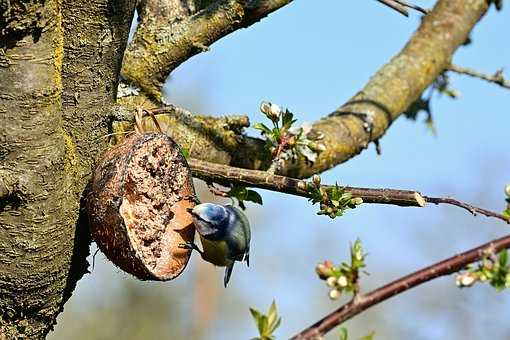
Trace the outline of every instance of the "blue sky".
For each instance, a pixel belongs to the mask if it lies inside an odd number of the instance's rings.
[[[368,253],[368,277],[364,278],[363,287],[367,290],[455,253],[502,235],[506,230],[501,222],[481,217],[473,217],[458,208],[431,206],[423,209],[365,205],[335,220],[315,215],[316,208],[303,199],[260,190],[264,200],[264,206],[249,205],[248,214],[252,222],[253,242],[250,268],[236,266],[229,289],[218,288],[220,292],[216,317],[209,324],[206,339],[247,339],[257,334],[247,309],[251,306],[266,310],[274,297],[283,320],[277,338],[286,338],[340,305],[327,299],[327,287],[313,274],[316,263],[328,259],[338,262],[348,259],[348,245],[360,236]],[[246,113],[254,123],[265,118],[257,111],[261,101],[271,101],[289,108],[301,122],[313,122],[338,107],[362,87],[371,75],[401,49],[419,23],[421,17],[415,13],[406,18],[371,0],[344,2],[336,0],[296,1],[249,28],[238,31],[214,44],[209,52],[193,57],[174,72],[165,89],[170,101],[190,109],[209,114]],[[493,210],[502,210],[504,205],[503,187],[510,182],[510,155],[508,151],[510,91],[465,76],[451,75],[452,86],[462,94],[457,100],[436,96],[432,103],[437,133],[436,137],[420,122],[398,119],[381,140],[382,156],[377,156],[372,146],[357,157],[323,174],[323,182],[334,182],[354,186],[414,189],[428,195],[452,196]],[[402,338],[424,339],[509,338],[505,329],[510,311],[509,292],[497,293],[489,287],[479,286],[466,290],[456,289],[451,276],[416,289],[384,303],[347,324],[355,339],[375,329],[377,339]],[[194,256],[187,269],[177,280],[165,283],[147,283],[139,282],[118,271],[99,254],[96,259],[97,269],[81,281],[67,308],[77,323],[82,310],[90,310],[122,298],[119,282],[130,281],[144,289],[160,289],[179,296],[175,303],[188,313],[193,294],[187,286],[194,281],[200,258]],[[510,70],[510,45],[505,40],[510,27],[508,2],[502,13],[491,9],[472,34],[472,44],[459,50],[454,57],[454,63],[491,73],[500,68]],[[223,273],[220,268],[210,271],[210,285],[220,286]],[[415,1],[426,8],[433,1]],[[479,312],[485,308],[491,308],[491,314]],[[333,331],[330,339],[338,338],[338,331]],[[60,327],[69,327],[65,318]],[[59,325],[53,338],[59,338]]]

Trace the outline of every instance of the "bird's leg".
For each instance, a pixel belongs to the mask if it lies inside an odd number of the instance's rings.
[[[183,243],[179,244],[179,248],[185,249],[196,250],[202,257],[204,254],[204,252],[198,248],[198,247],[195,243],[191,242],[186,242],[188,243]]]
[[[181,198],[184,200],[185,200],[193,202],[196,204],[200,204],[201,203],[199,199],[198,199],[196,195],[192,194],[193,195],[188,195]]]

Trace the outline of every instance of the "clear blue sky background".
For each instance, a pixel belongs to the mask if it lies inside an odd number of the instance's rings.
[[[264,206],[249,205],[253,236],[252,267],[237,266],[227,291],[220,287],[223,271],[216,268],[208,280],[221,291],[216,315],[207,328],[206,339],[247,339],[257,334],[248,312],[249,305],[265,311],[274,297],[282,317],[282,326],[277,332],[278,338],[287,338],[340,305],[327,299],[327,289],[314,273],[315,264],[328,258],[336,262],[347,260],[349,243],[360,237],[369,255],[367,260],[370,276],[363,278],[363,288],[367,290],[455,253],[504,234],[505,226],[498,221],[481,217],[474,218],[458,208],[430,206],[424,209],[365,205],[335,220],[315,215],[317,208],[300,198],[260,191],[264,199]],[[264,119],[257,109],[263,99],[287,107],[296,114],[300,122],[316,120],[337,108],[364,85],[371,75],[401,49],[421,20],[417,12],[406,18],[371,0],[355,1],[324,0],[319,1],[296,1],[249,28],[238,31],[213,45],[211,51],[192,58],[174,72],[166,88],[169,100],[192,110],[210,114],[242,113],[248,115],[253,123]],[[373,146],[354,159],[323,174],[323,181],[357,186],[414,189],[428,195],[453,196],[490,209],[502,210],[504,206],[504,185],[510,182],[510,156],[508,144],[510,133],[510,91],[464,76],[452,75],[452,86],[462,94],[457,100],[436,96],[432,102],[437,136],[432,135],[421,122],[398,119],[381,140],[382,156],[377,156]],[[421,287],[384,303],[347,323],[354,339],[375,329],[377,339],[508,339],[509,292],[498,293],[483,284],[464,291],[456,288],[453,277],[447,277]],[[174,302],[185,316],[190,315],[194,292],[190,291],[200,259],[195,254],[186,271],[175,281],[164,283],[139,282],[116,269],[99,254],[96,259],[96,270],[80,282],[53,337],[59,338],[86,314],[115,303],[122,295],[119,285],[127,280],[145,289],[180,295]],[[510,45],[508,41],[510,5],[507,1],[503,12],[492,9],[472,33],[473,44],[460,49],[454,56],[454,63],[491,73],[502,67],[510,71]],[[427,8],[433,1],[415,1]],[[339,338],[337,329],[329,338]],[[149,304],[145,313],[152,312]]]

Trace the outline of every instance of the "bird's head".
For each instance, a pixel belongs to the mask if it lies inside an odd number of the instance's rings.
[[[206,238],[213,238],[223,231],[228,222],[229,216],[228,210],[222,205],[211,203],[204,203],[197,205],[192,209],[188,209],[193,218],[193,221],[197,230],[200,235]]]

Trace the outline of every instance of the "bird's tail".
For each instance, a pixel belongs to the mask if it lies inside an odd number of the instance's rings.
[[[236,262],[232,262],[230,265],[226,266],[224,278],[224,284],[225,288],[226,288],[231,276],[233,270],[234,264]]]

